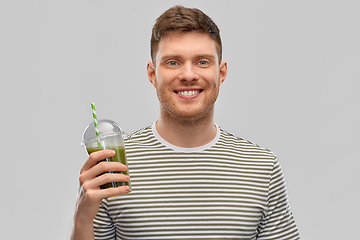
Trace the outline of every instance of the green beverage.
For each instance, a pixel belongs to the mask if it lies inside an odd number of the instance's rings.
[[[122,147],[113,147],[109,146],[105,148],[107,149],[114,150],[116,153],[113,157],[107,158],[100,161],[99,162],[105,161],[110,162],[119,162],[125,165],[127,165],[126,157],[125,153],[125,149]],[[130,187],[130,186],[129,182],[112,182],[101,185],[101,189],[103,189],[113,187],[125,186],[126,185]],[[104,149],[96,148],[87,148],[87,151],[89,155],[93,152],[95,152]],[[122,174],[129,175],[128,170],[122,172],[116,171],[112,171],[107,173],[118,173]],[[100,174],[101,175],[105,173]]]
[[[89,155],[94,152],[106,149],[113,150],[117,153],[112,157],[101,160],[100,162],[104,161],[111,162],[118,162],[123,164],[127,166],[127,161],[125,148],[123,136],[125,136],[120,127],[114,121],[104,119],[97,121],[98,127],[97,130],[93,123],[89,124],[84,131],[82,139],[83,139],[82,144],[86,150]],[[129,186],[131,191],[131,181],[127,182],[112,182],[99,186],[103,189],[112,187]],[[127,170],[123,172],[113,171],[107,173],[116,174],[121,174],[130,175],[131,171]],[[101,175],[105,173],[99,174]]]

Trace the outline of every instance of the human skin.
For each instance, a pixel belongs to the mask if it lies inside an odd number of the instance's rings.
[[[80,190],[76,206],[76,209],[74,217],[74,228],[72,233],[71,240],[94,240],[93,220],[98,212],[101,199],[113,196],[120,195],[127,193],[130,189],[128,186],[123,186],[115,188],[100,189],[100,186],[109,182],[126,182],[130,180],[129,176],[121,174],[108,173],[98,176],[99,174],[110,171],[126,171],[127,166],[117,162],[98,162],[105,158],[109,158],[115,155],[115,151],[111,150],[104,150],[91,153],[80,171],[79,183],[80,181]]]
[[[197,147],[205,144],[209,142],[215,137],[216,131],[213,120],[214,108],[214,104],[218,96],[220,86],[225,80],[227,73],[227,63],[224,61],[219,64],[219,57],[216,50],[216,43],[208,34],[195,31],[183,33],[176,33],[171,35],[167,35],[159,42],[158,51],[156,57],[156,65],[150,61],[147,66],[148,76],[151,83],[156,89],[158,98],[160,103],[160,117],[156,124],[156,128],[161,137],[167,141],[177,146],[184,147]]]
[[[156,89],[160,104],[160,115],[156,125],[157,130],[161,137],[173,144],[180,147],[195,147],[203,145],[213,140],[216,134],[213,118],[214,110],[214,104],[217,98],[220,86],[225,79],[227,72],[227,62],[219,63],[215,41],[206,34],[197,32],[188,32],[188,33],[169,35],[160,40],[156,61],[156,66],[150,61],[147,65],[147,69],[149,80]],[[71,238],[73,240],[94,240],[93,220],[97,213],[102,199],[107,197],[125,194],[129,191],[128,185],[116,188],[100,189],[101,185],[108,182],[128,182],[130,177],[122,174],[106,174],[97,176],[101,173],[109,171],[125,171],[127,166],[114,162],[102,162],[97,164],[100,160],[113,156],[116,152],[109,150],[104,150],[91,153],[81,170],[81,174],[79,178],[81,189],[78,200],[74,220],[74,227]]]

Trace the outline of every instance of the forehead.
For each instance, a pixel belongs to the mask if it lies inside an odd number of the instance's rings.
[[[189,58],[193,56],[204,55],[211,55],[217,59],[216,42],[206,33],[204,33],[193,31],[189,32],[181,33],[174,33],[166,35],[159,41],[157,56],[156,55],[157,62],[161,60],[164,56],[171,56],[171,55],[184,57]]]

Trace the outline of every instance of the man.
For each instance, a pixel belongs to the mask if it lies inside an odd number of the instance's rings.
[[[81,170],[80,182],[82,191],[79,198],[74,223],[73,239],[195,239],[299,239],[298,231],[288,202],[285,181],[279,164],[273,153],[260,147],[226,132],[214,123],[214,106],[220,87],[227,75],[227,63],[221,59],[222,47],[218,27],[209,17],[199,10],[176,6],[163,13],[157,20],[153,29],[151,41],[151,53],[152,61],[147,64],[148,79],[156,89],[160,105],[160,116],[156,122],[129,135],[125,142],[132,187],[132,192],[128,193],[129,188],[125,186],[101,190],[99,186],[107,182],[128,182],[130,177],[120,174],[107,174],[97,177],[100,173],[111,171],[124,171],[126,166],[116,163],[107,163],[95,164],[100,160],[113,156],[114,152],[107,150],[92,153]]]

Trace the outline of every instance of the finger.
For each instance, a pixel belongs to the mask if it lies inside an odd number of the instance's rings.
[[[94,190],[90,191],[87,193],[87,197],[90,199],[102,199],[110,197],[122,195],[127,193],[130,191],[130,187],[128,186],[120,186],[122,187],[110,188],[98,190]]]
[[[87,181],[95,179],[97,176],[103,173],[110,172],[123,172],[127,170],[127,166],[118,162],[100,162],[100,163],[94,166],[88,170],[82,173],[79,178],[80,183],[83,184]]]
[[[92,180],[88,181],[82,186],[85,192],[90,190],[91,189],[100,189],[100,186],[110,182],[128,182],[130,179],[131,178],[127,175],[122,174],[118,173],[106,173]]]
[[[80,172],[81,173],[88,170],[98,163],[100,161],[106,158],[109,158],[115,155],[117,153],[113,150],[99,150],[101,151],[97,151],[90,154],[87,160],[83,166]]]
[[[125,185],[126,186],[124,186],[113,188],[103,189],[105,190],[104,193],[103,193],[106,198],[109,197],[117,196],[125,194],[129,192],[130,191],[130,187]]]

